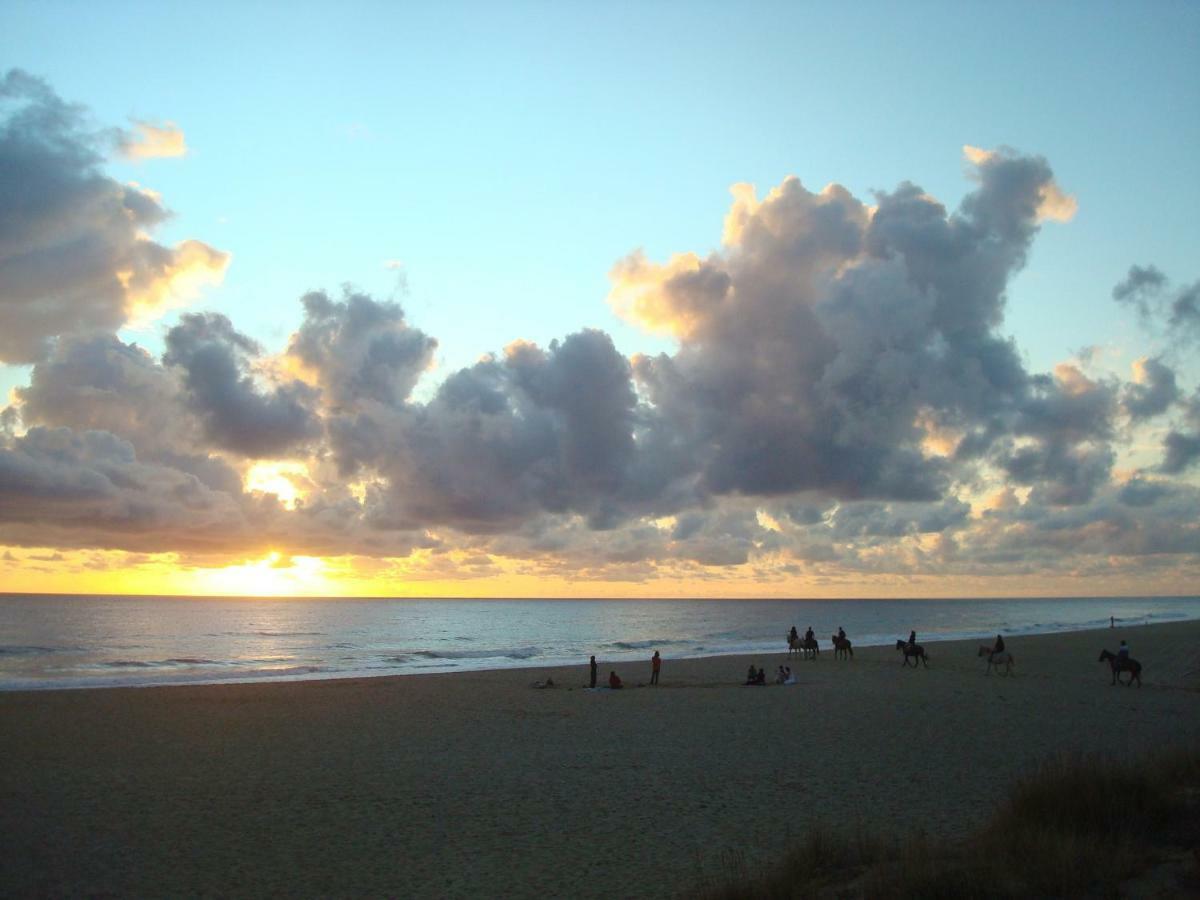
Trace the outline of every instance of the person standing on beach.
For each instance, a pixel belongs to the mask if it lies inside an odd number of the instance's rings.
[[[596,688],[598,667],[596,660],[596,658],[593,654],[590,658],[590,688]]]
[[[661,666],[661,657],[659,651],[655,650],[651,661],[652,665],[652,673],[650,683],[652,685],[656,685],[659,683],[659,679]]]

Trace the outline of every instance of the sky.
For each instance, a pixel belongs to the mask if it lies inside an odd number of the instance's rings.
[[[421,596],[961,597],[1193,593],[1200,574],[1200,270],[1200,7],[1190,3],[808,4],[224,4],[9,3],[0,12],[0,573],[13,591]]]

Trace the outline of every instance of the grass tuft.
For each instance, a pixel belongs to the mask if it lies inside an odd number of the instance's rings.
[[[712,900],[786,900],[803,897],[940,898],[983,898],[1116,896],[1119,884],[1155,864],[1164,849],[1194,844],[1200,813],[1200,750],[1165,753],[1143,762],[1127,763],[1095,756],[1072,755],[1053,758],[1016,784],[983,827],[963,841],[950,844],[933,840],[922,832],[892,843],[861,832],[848,835],[821,828],[812,829],[779,863],[767,872],[751,875],[739,853],[736,867],[726,864],[722,884],[701,895]]]

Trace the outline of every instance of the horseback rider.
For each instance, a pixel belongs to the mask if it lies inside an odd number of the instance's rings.
[[[815,639],[814,632],[812,626],[809,626],[805,634],[805,643],[810,644],[815,643]]]
[[[1121,640],[1119,648],[1117,652],[1117,657],[1120,662],[1125,663],[1129,661],[1129,649],[1125,640]]]
[[[846,641],[846,634],[843,627],[839,626],[838,630],[837,635],[839,641]]]
[[[1005,644],[1002,636],[998,634],[991,654],[994,656],[1005,651]]]
[[[912,630],[908,639],[908,646],[911,648],[915,648],[916,644],[916,634],[915,630]]]
[[[788,635],[788,641],[789,645],[796,643],[798,639],[798,631],[795,625],[793,625]]]

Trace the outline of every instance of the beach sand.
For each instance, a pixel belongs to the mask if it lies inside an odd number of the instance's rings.
[[[986,676],[974,642],[928,643],[929,669],[904,669],[894,648],[859,648],[853,661],[839,661],[825,648],[816,662],[790,661],[800,684],[759,688],[740,686],[751,660],[773,673],[787,655],[664,661],[661,686],[648,688],[650,663],[616,665],[628,690],[582,691],[588,669],[539,669],[294,683],[1,693],[0,895],[246,895],[474,897],[660,897],[686,894],[738,853],[752,867],[773,859],[812,824],[870,828],[883,833],[920,827],[938,836],[955,836],[981,822],[1016,777],[1055,753],[1079,751],[1129,755],[1200,743],[1200,621],[1174,624],[1009,639],[1017,663],[1013,677]],[[1124,636],[1144,666],[1142,689],[1114,687],[1097,654]],[[528,685],[549,675],[560,687],[537,691]]]

